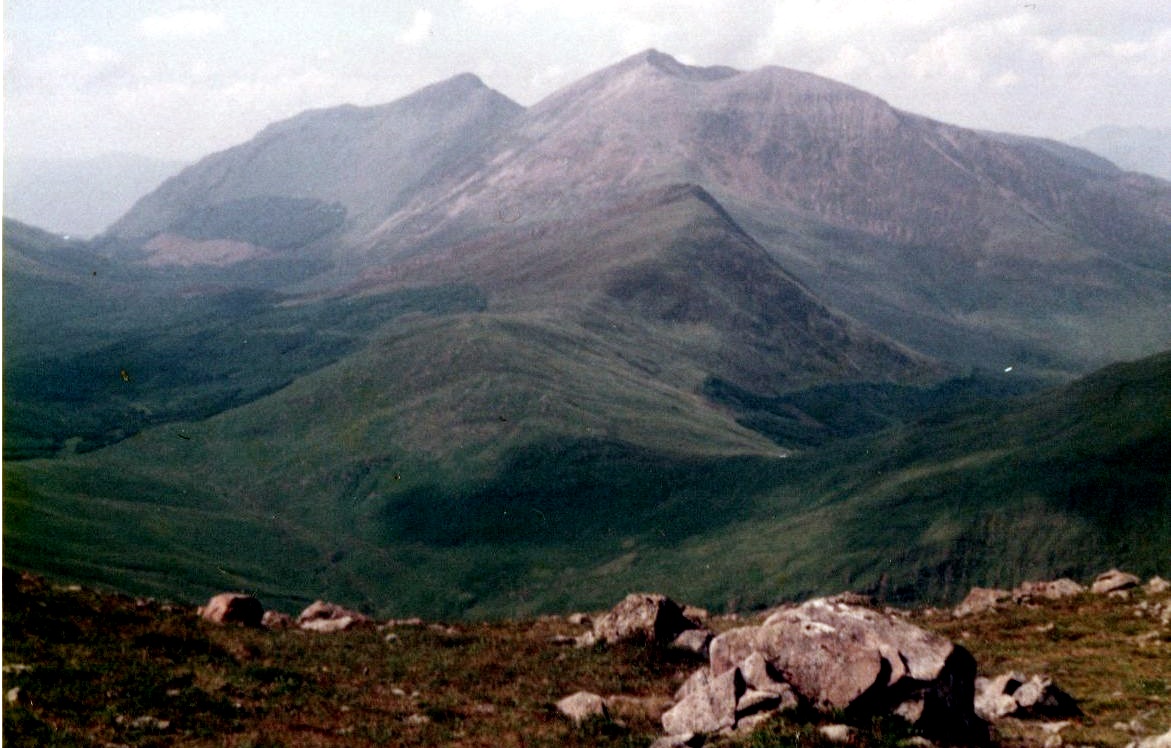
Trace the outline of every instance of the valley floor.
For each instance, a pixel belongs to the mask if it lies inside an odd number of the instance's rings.
[[[562,618],[451,625],[413,621],[333,634],[220,627],[203,621],[185,606],[67,587],[6,569],[3,584],[4,741],[9,745],[361,746],[372,745],[543,746],[648,745],[661,734],[658,718],[685,677],[701,663],[692,654],[628,646],[580,648],[565,643],[585,629]],[[912,620],[969,648],[986,676],[1011,670],[1046,674],[1077,699],[1085,716],[1058,729],[1024,721],[1002,720],[994,725],[998,744],[1124,746],[1171,729],[1171,629],[1160,612],[1171,607],[1171,594],[1134,590],[1126,598],[1084,595],[1060,601],[1006,607],[961,618],[934,609],[910,612]],[[815,716],[773,720],[748,735],[709,741],[708,745],[778,746],[823,744]],[[558,713],[554,702],[580,689],[606,695],[611,715],[575,725]],[[860,726],[854,745],[924,745],[902,726],[886,721]],[[716,631],[742,622],[718,618],[711,622]]]

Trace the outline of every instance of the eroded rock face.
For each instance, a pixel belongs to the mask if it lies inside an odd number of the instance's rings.
[[[260,627],[264,611],[262,605],[255,597],[239,593],[224,592],[213,596],[204,607],[199,608],[199,615],[205,620],[219,624],[238,624],[250,627]]]
[[[668,733],[728,730],[750,716],[794,707],[802,701],[825,712],[839,710],[859,716],[899,713],[914,722],[924,733],[954,741],[981,743],[987,741],[987,725],[974,714],[975,661],[966,650],[899,617],[838,601],[820,599],[773,612],[762,625],[742,627],[723,633],[710,643],[709,668],[693,676],[680,691],[678,704],[662,718]]]

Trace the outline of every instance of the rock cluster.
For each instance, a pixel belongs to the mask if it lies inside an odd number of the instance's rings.
[[[987,741],[987,725],[974,712],[976,662],[966,650],[895,615],[829,599],[818,599],[776,611],[760,625],[734,628],[712,639],[708,665],[691,676],[677,695],[677,703],[662,716],[663,728],[670,736],[750,728],[773,714],[804,705],[826,712],[841,712],[853,717],[895,713],[909,720],[925,733],[953,742],[981,743]]]
[[[235,624],[279,630],[293,628],[322,633],[345,631],[356,627],[373,625],[374,621],[368,616],[332,603],[317,601],[306,608],[295,620],[287,614],[272,610],[265,610],[255,597],[241,593],[225,592],[214,596],[197,610],[198,615],[208,622],[222,625]]]
[[[1058,600],[1077,596],[1087,592],[1099,595],[1124,595],[1141,584],[1141,580],[1135,575],[1115,569],[1111,569],[1096,576],[1089,588],[1069,578],[1045,581],[1025,581],[1012,590],[992,588],[973,587],[963,601],[952,610],[953,616],[962,617],[997,609],[1013,604],[1025,604],[1038,600]],[[1145,588],[1148,594],[1156,594],[1169,588],[1171,584],[1159,577],[1153,577]]]

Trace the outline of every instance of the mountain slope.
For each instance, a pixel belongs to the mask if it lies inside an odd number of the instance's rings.
[[[811,75],[774,67],[741,73],[727,68],[690,68],[652,50],[589,76],[529,108],[501,137],[485,167],[438,200],[433,194],[413,201],[384,224],[368,246],[371,259],[417,254],[463,237],[509,225],[534,226],[622,200],[653,185],[688,182],[700,185],[722,202],[741,225],[826,301],[919,350],[969,365],[1006,362],[1062,371],[1081,370],[1091,361],[1150,353],[1171,341],[1165,320],[1171,285],[1166,239],[1171,233],[1171,190],[1159,182],[1119,171],[1107,162],[1042,141],[973,132],[895,110],[872,95]],[[1125,317],[1140,314],[1144,323],[1126,327]]]
[[[475,167],[478,153],[488,139],[521,111],[519,106],[487,87],[476,77],[466,73],[391,103],[375,107],[346,106],[308,112],[269,126],[248,142],[199,161],[138,202],[131,211],[110,227],[108,235],[116,239],[148,242],[148,250],[162,251],[168,235],[197,241],[233,240],[270,248],[264,237],[287,221],[304,219],[307,212],[321,215],[281,243],[297,247],[340,232],[367,231],[412,196]],[[189,253],[199,247],[185,246]]]

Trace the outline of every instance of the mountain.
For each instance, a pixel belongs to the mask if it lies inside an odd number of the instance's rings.
[[[77,243],[7,221],[4,260],[6,550],[19,566],[144,592],[200,596],[228,584],[294,604],[320,595],[387,611],[473,617],[600,603],[633,586],[672,590],[709,604],[793,594],[824,584],[886,585],[901,595],[952,596],[956,581],[1059,573],[1089,561],[1154,566],[1142,533],[1167,536],[1150,512],[1161,508],[1165,471],[1142,467],[1166,429],[1158,387],[1166,359],[1147,359],[1120,370],[1117,394],[1080,400],[1059,389],[1021,401],[1024,394],[1089,372],[1092,361],[1149,355],[1171,346],[1168,186],[1055,142],[963,130],[899,111],[860,91],[798,71],[690,67],[653,51],[601,70],[524,110],[470,76],[460,76],[384,106],[306,112],[188,168],[146,197],[99,239]],[[1113,464],[1138,476],[1093,509]],[[1068,423],[1043,403],[1060,402],[1094,429]],[[1002,531],[1001,515],[1031,529],[1027,537]]]
[[[308,112],[267,127],[251,141],[206,158],[164,183],[160,188],[141,200],[106,232],[109,239],[141,242],[154,264],[226,264],[280,250],[297,249],[339,234],[367,231],[409,198],[444,180],[456,179],[476,166],[478,153],[491,136],[515,117],[521,108],[468,73],[431,86],[390,104],[373,107],[345,106]],[[222,246],[226,241],[234,244],[234,253]]]
[[[1153,175],[1171,182],[1171,130],[1141,127],[1103,126],[1079,135],[1070,141],[1073,145],[1101,155],[1126,169]]]
[[[336,287],[372,271],[442,252],[454,244],[509,230],[528,230],[627,202],[635,195],[679,184],[696,184],[713,196],[735,221],[824,302],[918,351],[966,367],[1014,367],[1059,380],[1118,359],[1140,356],[1171,345],[1171,279],[1165,251],[1171,230],[1171,186],[1118,168],[1102,158],[1050,141],[962,129],[894,109],[875,96],[814,75],[772,66],[752,71],[686,66],[652,49],[593,74],[523,110],[470,76],[460,76],[383,107],[315,111],[272,126],[250,142],[210,157],[171,180],[112,227],[110,237],[144,243],[152,264],[227,267],[255,263],[252,279],[282,276],[280,262],[318,263],[312,273],[286,278],[303,289]]]
[[[183,162],[158,159],[132,154],[112,153],[88,158],[50,158],[26,159],[6,157],[4,167],[4,215],[26,223],[42,227],[59,234],[80,238],[96,236],[128,211],[136,200],[156,189],[163,181],[183,168]]]
[[[823,300],[919,350],[972,366],[1017,365],[1038,370],[1083,371],[1092,364],[1157,350],[1171,341],[1165,320],[1170,286],[1166,258],[1171,192],[1164,184],[1122,172],[1105,161],[1046,142],[964,130],[895,110],[876,97],[816,76],[780,68],[741,72],[725,68],[691,68],[652,50],[589,76],[529,108],[504,135],[484,168],[437,200],[432,194],[412,202],[387,222],[367,248],[372,256],[395,258],[508,223],[532,226],[660,183],[699,183],[752,235]],[[1119,334],[1137,316],[1146,322]]]

